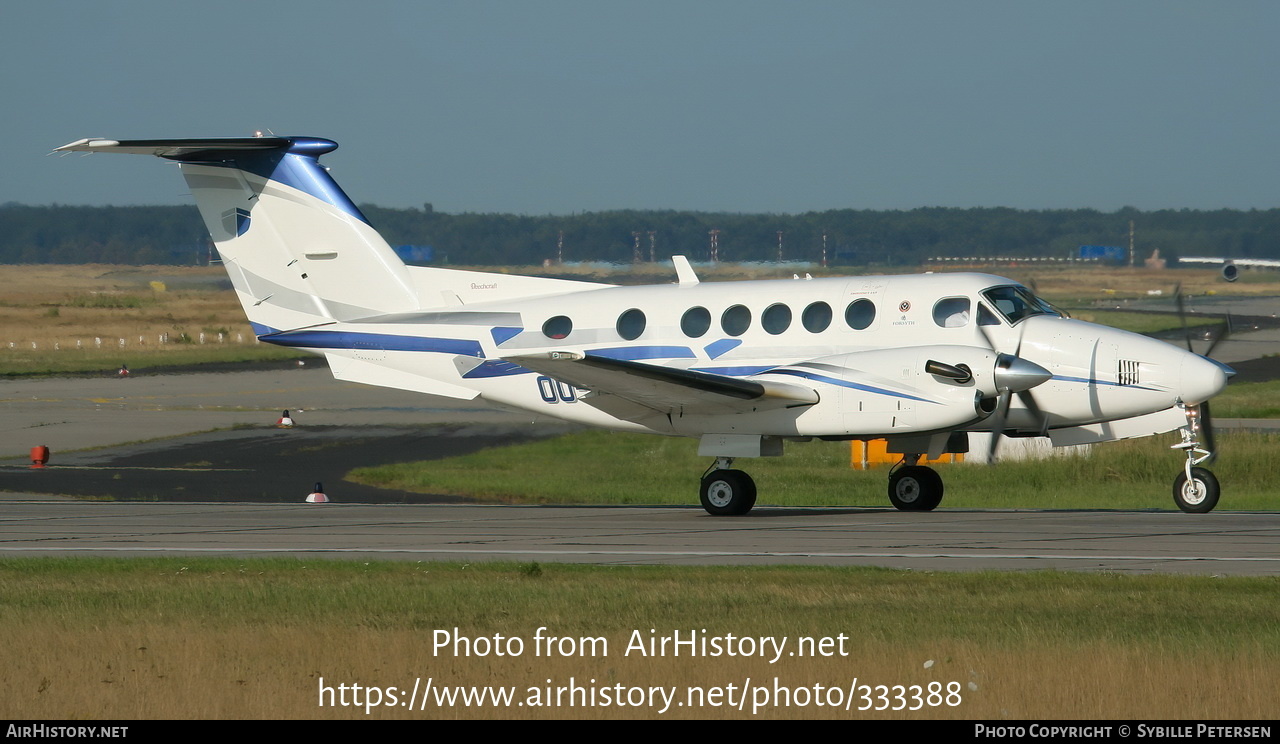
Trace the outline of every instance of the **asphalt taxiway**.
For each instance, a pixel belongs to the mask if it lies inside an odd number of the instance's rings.
[[[1280,575],[1280,514],[1221,512],[1202,516],[1168,512],[942,510],[922,514],[870,508],[758,508],[744,518],[715,518],[695,507],[568,507],[528,506],[82,502],[11,498],[0,507],[0,555],[214,555],[239,557],[281,555],[305,558],[575,562],[601,564],[785,564],[870,565],[922,570],[1017,570],[1046,569],[1234,575]]]
[[[439,457],[556,433],[562,425],[463,404],[448,409],[418,395],[336,382],[315,367],[220,374],[139,375],[131,379],[75,378],[5,382],[0,392],[0,492],[0,555],[205,555],[589,562],[603,564],[800,564],[875,565],[919,570],[1046,569],[1258,575],[1280,575],[1280,513],[1218,511],[1205,515],[1151,512],[940,509],[930,513],[907,513],[885,508],[758,508],[743,518],[713,518],[697,507],[543,507],[473,505],[455,497],[407,494],[343,482],[340,475],[359,465]],[[28,468],[26,454],[37,443],[53,450],[49,468]],[[317,479],[338,503],[311,505],[302,501]],[[283,408],[290,408],[300,426],[286,431],[270,426]],[[70,494],[116,501],[88,501],[58,495]]]

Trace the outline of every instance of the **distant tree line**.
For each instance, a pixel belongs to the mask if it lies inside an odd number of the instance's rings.
[[[34,206],[9,203],[0,206],[0,264],[72,264],[95,263],[130,264],[195,264],[197,250],[204,251],[201,262],[207,255],[207,232],[194,206],[168,207],[134,207]]]
[[[626,210],[558,216],[532,216],[439,212],[426,205],[420,209],[394,209],[362,204],[361,209],[392,245],[431,246],[436,264],[527,265],[555,259],[562,234],[564,261],[632,262],[638,238],[640,259],[649,260],[651,245],[658,261],[679,253],[698,261],[709,258],[710,231],[717,229],[720,261],[774,261],[779,257],[778,234],[781,230],[783,260],[819,262],[825,233],[829,263],[910,266],[938,256],[1000,257],[1005,256],[1067,257],[1083,245],[1128,246],[1130,221],[1134,222],[1139,258],[1158,248],[1163,258],[1204,254],[1246,258],[1280,258],[1280,210],[1115,210],[1020,210],[1005,208],[923,208],[897,211],[841,210],[795,214],[748,214]],[[33,206],[11,203],[0,206],[0,263],[204,264],[208,256],[208,236],[194,206],[140,207]]]

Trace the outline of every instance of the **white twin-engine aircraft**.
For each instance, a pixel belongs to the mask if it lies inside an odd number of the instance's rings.
[[[942,501],[943,483],[935,471],[917,464],[921,457],[968,451],[968,431],[1049,437],[1056,447],[1180,431],[1187,460],[1173,487],[1176,504],[1187,512],[1210,512],[1219,498],[1214,474],[1198,466],[1213,455],[1204,403],[1225,387],[1230,368],[1159,340],[1067,318],[1018,282],[974,273],[701,283],[683,256],[673,257],[678,282],[661,286],[624,286],[404,265],[317,160],[337,143],[319,138],[262,136],[236,139],[80,140],[56,150],[147,154],[178,162],[249,319],[261,341],[323,354],[338,379],[503,405],[598,427],[700,438],[699,455],[716,458],[701,482],[701,503],[711,515],[744,515],[757,500],[754,481],[731,465],[736,458],[782,455],[784,441],[884,438],[902,459],[889,476],[888,496],[898,510],[932,510]]]

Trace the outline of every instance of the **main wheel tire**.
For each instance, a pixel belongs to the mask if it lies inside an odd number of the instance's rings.
[[[701,504],[708,513],[714,516],[734,516],[746,514],[753,508],[756,500],[756,487],[751,477],[743,471],[722,469],[713,471],[702,479],[700,493]]]
[[[933,469],[921,466],[907,466],[896,470],[890,477],[888,489],[889,499],[896,509],[907,511],[931,511],[939,505],[944,495],[944,486],[941,478]]]
[[[1195,466],[1191,470],[1191,479],[1188,480],[1185,472],[1179,474],[1173,485],[1173,498],[1180,510],[1190,513],[1208,513],[1217,505],[1220,494],[1220,484],[1211,471]]]

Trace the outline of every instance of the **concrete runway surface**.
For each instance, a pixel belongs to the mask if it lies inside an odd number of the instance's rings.
[[[467,505],[457,498],[413,495],[341,482],[341,474],[358,465],[439,457],[560,432],[565,427],[550,421],[531,426],[528,416],[460,406],[444,408],[433,398],[333,381],[322,365],[251,372],[139,375],[130,379],[74,378],[4,382],[0,397],[0,492],[0,555],[280,555],[348,558],[555,561],[609,564],[806,564],[877,565],[921,570],[1034,569],[1280,575],[1280,513],[1217,512],[1195,516],[1178,512],[941,510],[908,514],[887,508],[758,508],[744,518],[713,518],[693,504],[697,473],[690,473],[690,507],[531,507]],[[51,466],[41,471],[27,467],[27,451],[39,443],[52,449]],[[318,479],[337,503],[310,506],[302,500]],[[282,431],[270,426],[283,408],[291,409],[300,426]],[[139,501],[85,501],[46,494],[107,495]]]

